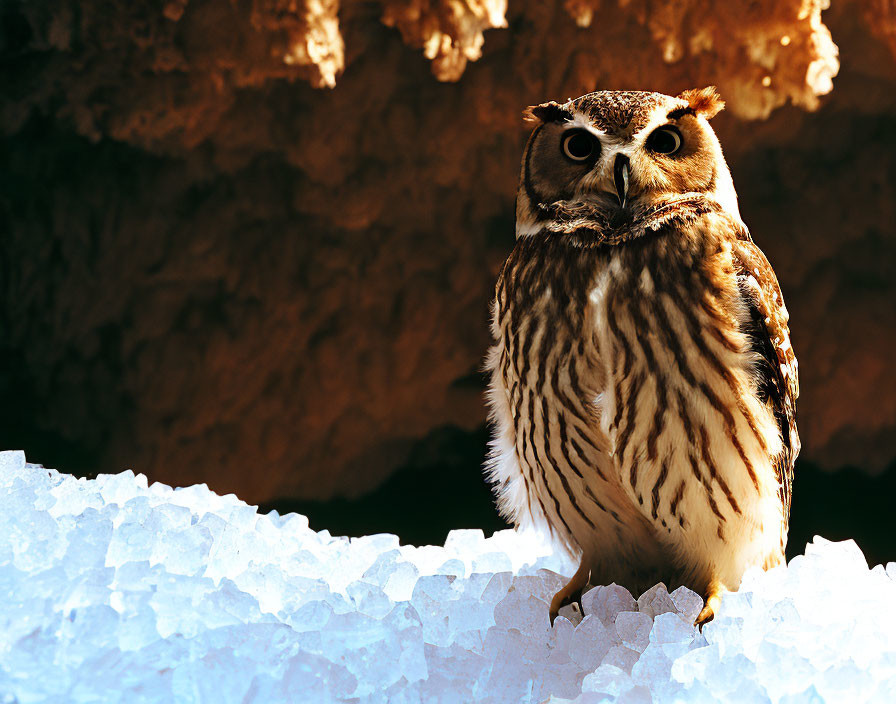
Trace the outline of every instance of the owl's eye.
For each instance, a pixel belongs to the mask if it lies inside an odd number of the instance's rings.
[[[675,154],[682,147],[682,138],[678,130],[670,125],[656,130],[648,137],[646,144],[647,148],[656,153],[667,155]]]
[[[571,160],[577,162],[585,162],[595,157],[600,152],[600,145],[596,137],[586,130],[571,130],[565,135],[562,142],[563,153]]]

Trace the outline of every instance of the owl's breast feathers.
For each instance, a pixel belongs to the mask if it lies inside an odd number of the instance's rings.
[[[774,272],[742,223],[702,194],[687,194],[622,218],[579,203],[555,204],[539,233],[520,237],[497,282],[493,331],[497,343],[490,353],[492,419],[497,429],[491,472],[504,514],[516,523],[541,520],[615,580],[612,564],[637,572],[639,563],[662,569],[664,556],[676,562],[681,578],[695,585],[717,582],[736,588],[745,564],[775,565],[783,556],[794,461],[800,447],[794,419],[798,388],[796,359],[790,345],[787,315]]]

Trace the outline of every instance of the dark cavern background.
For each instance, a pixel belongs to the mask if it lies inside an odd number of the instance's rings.
[[[127,2],[116,0],[47,3],[3,0],[0,14],[0,447],[25,449],[30,461],[85,475],[131,468],[174,486],[201,482],[267,508],[304,511],[316,528],[338,533],[398,532],[407,541],[438,542],[453,527],[501,527],[480,472],[487,441],[481,363],[489,342],[489,303],[499,267],[513,245],[513,203],[526,127],[520,116],[525,105],[603,88],[639,88],[671,93],[714,83],[729,106],[714,122],[732,170],[745,221],[779,273],[801,371],[799,422],[803,445],[794,492],[791,550],[799,552],[812,535],[857,539],[872,562],[896,558],[896,536],[886,517],[896,484],[896,384],[892,370],[896,306],[896,5],[878,0],[812,0],[712,2],[433,0],[291,0]]]

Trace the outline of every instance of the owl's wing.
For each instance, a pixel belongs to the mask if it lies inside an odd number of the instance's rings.
[[[775,273],[762,251],[746,236],[734,243],[733,254],[738,283],[743,298],[748,305],[750,316],[747,326],[752,348],[762,360],[758,367],[760,400],[770,404],[780,429],[785,450],[775,460],[777,477],[783,488],[783,501],[789,514],[793,468],[800,446],[795,417],[796,400],[799,394],[798,365],[790,340],[788,322],[789,318]]]

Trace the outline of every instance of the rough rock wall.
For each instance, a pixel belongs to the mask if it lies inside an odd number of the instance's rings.
[[[92,139],[113,138],[154,151],[181,153],[207,141],[223,152],[281,150],[299,125],[264,124],[283,116],[285,92],[302,92],[314,112],[321,112],[321,98],[296,90],[295,83],[303,80],[318,88],[339,84],[338,99],[373,117],[383,108],[367,95],[376,86],[383,102],[396,99],[396,89],[420,82],[419,63],[382,26],[395,27],[406,44],[422,51],[438,81],[459,81],[469,63],[486,54],[483,64],[454,95],[477,104],[480,121],[493,131],[518,128],[519,99],[537,100],[548,94],[578,94],[603,85],[690,85],[695,82],[718,84],[734,113],[743,118],[765,117],[787,101],[813,110],[838,71],[837,49],[820,15],[828,0],[747,1],[680,0],[675,2],[576,0],[506,4],[506,0],[359,0],[341,6],[337,0],[255,0],[247,1],[173,0],[163,3],[128,3],[117,0],[41,3],[8,0],[3,4],[4,54],[12,61],[4,77],[12,89],[1,110],[4,131],[15,130],[36,110],[63,120],[78,133]]]
[[[130,3],[92,0],[78,3],[7,2],[0,9],[0,131],[0,326],[0,438],[6,446],[29,442],[32,457],[55,446],[63,456],[46,458],[65,468],[78,457],[111,471],[128,465],[169,483],[205,482],[253,501],[286,494],[317,498],[357,494],[373,487],[400,463],[412,442],[446,423],[473,429],[484,421],[480,361],[488,343],[488,303],[497,270],[513,242],[513,199],[525,128],[519,117],[523,105],[600,88],[634,87],[674,92],[715,82],[730,108],[716,119],[748,224],[778,270],[787,299],[803,376],[800,421],[806,455],[833,466],[848,462],[875,470],[896,456],[896,390],[889,366],[894,335],[894,202],[896,75],[887,3],[842,3],[822,14],[821,0],[714,3],[579,0],[505,3],[500,0],[291,1]]]

